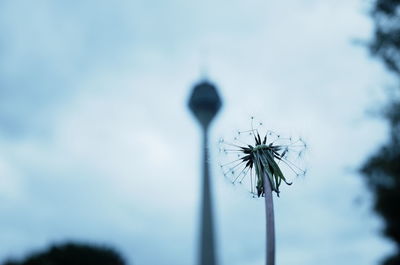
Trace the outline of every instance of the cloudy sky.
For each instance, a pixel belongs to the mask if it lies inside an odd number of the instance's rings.
[[[98,1],[2,0],[0,7],[0,262],[10,257],[18,258],[56,242],[71,240],[110,245],[117,249],[134,265],[184,265],[196,262],[200,172],[200,131],[185,105],[192,86],[205,75],[217,85],[225,104],[211,131],[210,147],[220,264],[245,265],[264,264],[264,225],[263,201],[250,197],[246,187],[228,185],[218,168],[218,137],[231,137],[235,131],[249,128],[249,117],[254,115],[272,130],[305,138],[309,146],[305,159],[309,173],[306,177],[293,179],[293,186],[283,188],[280,198],[275,200],[277,235],[277,262],[282,265],[337,264],[375,264],[392,250],[392,245],[381,236],[382,221],[370,211],[370,196],[356,171],[365,159],[386,139],[385,123],[370,116],[385,99],[384,89],[393,84],[380,63],[370,58],[365,48],[355,44],[357,40],[369,40],[373,26],[368,15],[368,1],[357,0],[323,1],[310,0],[286,1],[237,0],[205,1],[172,0]]]

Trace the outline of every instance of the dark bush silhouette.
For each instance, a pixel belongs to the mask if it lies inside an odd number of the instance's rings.
[[[390,126],[390,134],[387,143],[366,161],[361,170],[367,181],[368,185],[374,193],[374,210],[384,218],[385,225],[384,232],[386,236],[395,242],[396,246],[396,253],[383,262],[384,265],[400,265],[400,99],[394,95],[383,113]],[[376,0],[372,11],[375,27],[375,35],[370,47],[371,52],[383,61],[385,65],[389,70],[400,78],[400,0]],[[399,95],[399,91],[394,91]],[[395,89],[399,90],[399,86]]]
[[[15,261],[13,260],[7,261],[2,265],[124,265],[126,264],[121,256],[113,250],[109,248],[73,243],[65,243],[67,244],[55,245],[43,252],[32,254],[22,261]]]

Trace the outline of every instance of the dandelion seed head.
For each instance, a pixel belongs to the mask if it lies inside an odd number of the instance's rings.
[[[255,118],[251,116],[251,130],[238,131],[231,141],[227,139],[220,142],[224,150],[221,160],[226,161],[219,167],[225,172],[224,176],[230,178],[233,184],[238,183],[243,184],[250,188],[251,195],[264,196],[264,180],[268,179],[271,185],[272,190],[279,196],[279,187],[283,182],[289,185],[293,184],[287,179],[306,175],[306,171],[302,162],[302,158],[307,145],[301,137],[288,137],[282,134],[278,134],[270,130],[265,129],[262,122],[254,122]]]

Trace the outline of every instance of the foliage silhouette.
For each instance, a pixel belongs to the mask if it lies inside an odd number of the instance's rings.
[[[371,52],[381,58],[389,69],[399,75],[400,75],[400,48],[400,9],[399,11],[400,4],[400,0],[376,0],[372,12],[372,16],[374,21],[375,27],[374,39],[370,46]]]
[[[126,264],[122,257],[116,252],[110,248],[86,245],[75,243],[66,243],[64,244],[51,246],[49,249],[43,252],[32,254],[22,261],[11,260],[7,261],[2,265],[124,265]]]
[[[369,186],[373,192],[375,197],[374,206],[374,210],[384,218],[385,225],[384,234],[396,243],[396,252],[382,263],[385,265],[391,265],[400,264],[400,102],[399,97],[394,96],[384,110],[383,115],[389,124],[390,132],[387,143],[382,146],[377,152],[368,159],[362,167],[361,171],[366,179]],[[375,35],[370,47],[370,51],[384,62],[386,67],[400,78],[400,0],[377,0],[373,6],[372,15],[375,26]],[[397,91],[397,96],[400,91],[398,86]]]

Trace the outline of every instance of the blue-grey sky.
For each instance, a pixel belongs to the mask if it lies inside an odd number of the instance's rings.
[[[393,249],[379,233],[383,222],[369,210],[370,196],[355,169],[385,140],[386,130],[384,123],[369,116],[367,112],[384,102],[384,88],[393,83],[380,64],[370,58],[365,48],[354,44],[354,40],[371,38],[372,25],[365,0],[335,1],[320,0],[276,1],[247,0],[213,1],[154,0],[150,1],[98,1],[2,0],[0,7],[0,261],[10,257],[20,257],[54,242],[73,240],[111,245],[121,251],[131,265],[195,264],[199,196],[200,136],[198,128],[185,106],[192,85],[206,72],[209,79],[216,83],[224,100],[224,107],[212,129],[210,146],[216,213],[218,252],[221,264],[244,265],[264,264],[264,201],[251,198],[245,187],[228,185],[218,168],[217,140],[220,136],[231,137],[236,130],[248,128],[251,114],[260,119],[272,130],[304,137],[310,147],[306,157],[309,173],[305,178],[293,179],[294,185],[282,189],[281,198],[275,200],[277,235],[277,262],[282,265],[339,264],[375,264]]]

